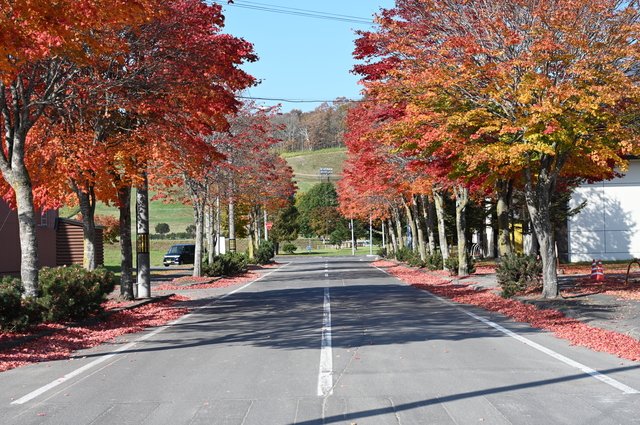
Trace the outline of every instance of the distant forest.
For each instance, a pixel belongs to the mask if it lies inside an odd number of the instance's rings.
[[[355,103],[344,99],[340,98],[330,104],[325,102],[309,113],[294,109],[289,112],[274,116],[271,121],[281,129],[274,132],[273,136],[282,141],[273,146],[277,151],[284,152],[311,151],[335,147],[344,147],[343,135],[346,129],[346,120],[347,110]]]

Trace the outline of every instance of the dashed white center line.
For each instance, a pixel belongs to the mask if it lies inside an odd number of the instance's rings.
[[[333,381],[332,376],[332,352],[331,329],[331,319],[330,296],[329,288],[324,288],[324,294],[323,317],[323,324],[321,340],[321,350],[318,380],[318,396],[326,396],[332,394]]]

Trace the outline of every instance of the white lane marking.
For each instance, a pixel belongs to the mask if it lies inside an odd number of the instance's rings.
[[[488,325],[511,337],[528,345],[558,360],[583,372],[621,391],[625,394],[636,394],[640,393],[639,391],[599,372],[583,364],[569,358],[535,342],[507,329],[496,323],[475,314],[461,307],[454,304],[450,301],[429,292],[430,291],[422,290],[426,293],[445,303],[450,304],[455,308],[471,317]]]
[[[447,299],[434,294],[426,290],[421,291],[453,307],[475,319],[484,323],[515,339],[520,341],[554,358],[587,374],[598,380],[619,390],[626,394],[636,394],[640,393],[639,391],[599,372],[585,365],[571,359],[524,337],[501,326],[496,323],[475,314],[459,306],[453,302]],[[388,275],[392,276],[387,271],[374,266],[377,269]]]
[[[246,288],[261,279],[275,272],[280,270],[291,263],[288,263],[283,266],[259,277],[245,285],[230,292],[222,296],[203,306],[199,307],[193,311],[173,321],[168,324],[157,329],[115,350],[111,353],[101,357],[75,370],[56,380],[51,382],[10,403],[12,404],[23,404],[29,401],[51,389],[90,369],[122,352],[130,349],[140,342],[150,338],[180,322],[190,316],[194,314],[199,310],[208,307],[229,296]]]
[[[331,320],[330,297],[329,288],[325,288],[324,291],[323,318],[323,324],[321,340],[320,360],[318,380],[318,396],[326,396],[332,394],[333,381],[332,376],[332,352],[331,329]]]

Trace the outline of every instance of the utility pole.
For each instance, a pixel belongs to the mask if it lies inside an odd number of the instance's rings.
[[[354,229],[353,218],[351,218],[350,225],[351,232],[352,250],[352,255],[355,255],[355,244]]]
[[[370,251],[370,255],[372,255],[372,246],[373,248],[372,241],[372,217],[370,214],[369,223],[369,237],[370,235],[369,241]]]
[[[236,242],[235,219],[235,207],[234,202],[235,201],[231,200],[228,207],[229,229],[229,251],[235,253],[236,251]]]
[[[137,296],[141,298],[147,298],[151,297],[150,284],[150,258],[149,235],[149,214],[148,191],[147,175],[144,171],[144,180],[143,185],[136,190],[136,225],[137,275]]]

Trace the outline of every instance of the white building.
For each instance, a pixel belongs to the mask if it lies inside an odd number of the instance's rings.
[[[568,220],[567,227],[568,262],[599,260],[624,260],[636,258],[640,258],[640,159],[631,159],[629,163],[629,170],[624,173],[624,177],[592,184],[586,184],[576,189],[569,206],[574,208],[586,200],[588,204],[580,213]]]

